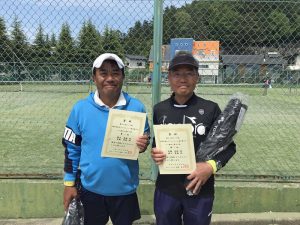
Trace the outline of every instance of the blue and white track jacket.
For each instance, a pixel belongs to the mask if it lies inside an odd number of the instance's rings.
[[[109,111],[105,106],[101,106],[95,103],[94,98],[94,93],[91,93],[86,99],[80,100],[74,105],[67,122],[62,143],[65,147],[65,162],[64,169],[65,173],[64,178],[64,182],[74,182],[78,167],[81,169],[81,181],[84,188],[95,193],[107,196],[112,196],[127,195],[135,192],[139,182],[139,169],[138,160],[133,160],[105,157],[101,157],[101,152],[105,134]],[[145,112],[145,107],[139,100],[123,92],[126,101],[126,105],[114,107],[116,109],[139,112]],[[145,125],[145,133],[149,133],[148,118]]]

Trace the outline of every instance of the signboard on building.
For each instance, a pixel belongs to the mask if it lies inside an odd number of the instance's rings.
[[[192,53],[196,59],[200,62],[205,61],[219,61],[219,51],[220,47],[219,45],[219,41],[194,41],[193,44],[193,48]]]
[[[172,60],[173,58],[178,52],[185,51],[192,53],[193,47],[193,42],[194,42],[193,38],[173,38],[170,43],[171,49],[170,53],[171,59]]]
[[[193,48],[192,53],[195,58],[199,61],[199,73],[202,77],[202,82],[207,83],[215,83],[219,81],[217,81],[219,70],[219,51],[220,47],[219,45],[219,41],[194,41],[193,44]]]

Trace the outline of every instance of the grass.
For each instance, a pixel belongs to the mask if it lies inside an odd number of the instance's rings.
[[[89,86],[67,85],[61,86],[53,85],[44,87],[40,86],[31,90],[24,88],[22,92],[17,90],[12,91],[12,86],[8,87],[3,84],[0,88],[0,160],[0,175],[11,174],[29,174],[33,175],[42,174],[55,174],[59,176],[63,174],[64,151],[60,141],[68,115],[76,100],[87,97]],[[243,125],[235,140],[237,147],[237,153],[227,166],[220,172],[224,175],[266,177],[270,176],[297,180],[300,176],[300,135],[300,94],[297,89],[290,90],[285,87],[275,87],[269,90],[266,96],[262,95],[263,91],[261,87],[256,86],[198,86],[196,92],[203,97],[218,102],[221,108],[223,109],[232,93],[239,92],[249,95],[249,108]],[[151,120],[151,89],[148,85],[123,86],[129,93],[143,101],[148,111],[148,115]],[[146,179],[150,177],[151,167],[149,151],[140,156],[141,177]],[[161,90],[162,95],[161,99],[167,98],[170,93],[169,87],[163,86]]]

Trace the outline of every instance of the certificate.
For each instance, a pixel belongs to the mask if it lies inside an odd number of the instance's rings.
[[[166,125],[153,125],[154,130],[156,145],[159,149],[165,152],[166,156],[165,160],[159,167],[160,174],[188,174],[196,169],[196,164],[194,147],[192,133],[192,126],[189,124],[170,124]]]
[[[136,160],[139,154],[139,149],[136,143],[136,139],[139,135],[143,135],[146,119],[146,113],[135,112],[122,110],[110,109],[108,119],[106,131],[103,145],[101,153],[101,157],[110,157],[127,159]]]

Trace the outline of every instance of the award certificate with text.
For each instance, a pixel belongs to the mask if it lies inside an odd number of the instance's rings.
[[[139,153],[139,149],[136,143],[136,139],[139,135],[143,135],[146,119],[146,113],[135,112],[122,110],[110,109],[108,119],[107,126],[102,149],[101,154],[102,157],[110,157],[137,160]]]
[[[192,134],[192,126],[189,124],[169,124],[167,125],[155,125],[153,126],[155,137],[156,147],[165,152],[166,154],[166,159],[159,167],[160,174],[189,174],[196,169],[196,164],[194,146]]]

